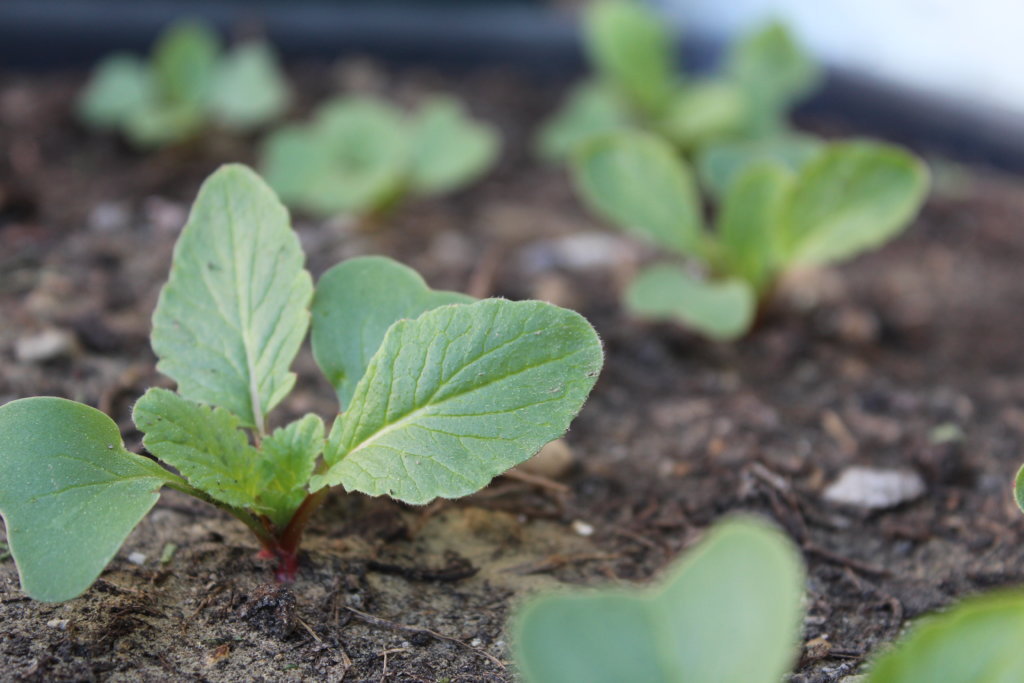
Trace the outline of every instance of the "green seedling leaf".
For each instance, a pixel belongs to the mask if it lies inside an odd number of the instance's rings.
[[[214,408],[184,398],[167,389],[151,388],[136,403],[132,414],[136,425],[144,434],[143,444],[156,457],[177,469],[192,485],[229,506],[240,508],[253,507],[260,492],[261,482],[259,452],[251,446],[237,416],[222,408]]]
[[[443,305],[473,302],[473,297],[455,292],[431,290],[417,272],[385,257],[363,257],[349,260],[327,271],[318,282],[312,308],[312,346],[316,362],[337,391],[343,409],[347,408],[357,385],[391,325],[399,320],[416,318],[426,311]]]
[[[777,247],[779,219],[782,206],[794,184],[794,175],[783,167],[770,163],[759,163],[746,168],[732,185],[724,198],[717,222],[720,271],[744,280],[757,292],[763,292],[770,285],[778,267]]]
[[[668,145],[657,138],[640,132],[623,131],[608,134],[588,142],[579,149],[572,160],[571,169],[574,181],[585,203],[597,214],[618,226],[662,246],[684,254],[699,254],[703,249],[703,231],[699,197],[689,170]]]
[[[285,427],[276,430],[264,440],[261,446],[262,456],[261,466],[263,477],[259,497],[260,506],[279,529],[283,529],[308,494],[306,486],[313,472],[316,461],[323,450],[325,439],[325,426],[318,415],[309,414]]]
[[[921,162],[903,150],[884,144],[860,141],[834,144],[802,170],[782,211],[780,245],[783,253],[790,262],[804,264],[822,264],[847,259],[859,253],[879,246],[892,238],[906,227],[919,209],[927,194],[928,180],[927,170]]]
[[[625,294],[625,305],[636,314],[647,318],[678,321],[715,340],[726,341],[738,338],[748,331],[753,321],[756,310],[756,294],[748,283],[738,279],[703,281],[690,276],[683,268],[670,265],[656,265],[645,269],[631,282]]]
[[[710,140],[720,139],[740,129],[745,113],[746,102],[742,91],[734,84],[723,81],[709,81],[690,84],[673,98],[668,106],[666,116],[659,126],[666,136],[682,148],[691,149]]]
[[[792,664],[801,627],[803,572],[801,560],[791,541],[775,529],[754,520],[737,519],[718,524],[659,585],[649,590],[579,592],[541,597],[526,606],[515,621],[518,663],[523,677],[531,683],[643,681],[649,683],[777,683]]]
[[[563,434],[595,382],[602,363],[601,345],[592,327],[579,314],[541,302],[511,302],[493,299],[470,304],[445,306],[428,311],[415,320],[399,320],[389,330],[355,390],[349,410],[335,421],[324,457],[329,470],[311,480],[311,490],[336,484],[371,495],[386,494],[411,504],[424,504],[438,497],[454,498],[480,490],[494,477],[532,456],[545,444]]]
[[[537,140],[537,151],[540,157],[549,162],[559,161],[568,157],[587,141],[605,134],[628,126],[630,118],[614,91],[602,84],[597,82],[584,84],[573,89],[561,109],[543,125]]]
[[[1016,476],[1014,490],[1014,498],[1023,513],[1024,511],[1024,467],[1021,467]]]
[[[658,113],[668,100],[675,85],[671,37],[659,17],[647,10],[640,3],[627,0],[599,0],[588,8],[584,18],[585,41],[589,58],[603,80],[619,91],[639,111],[649,114]]]
[[[152,149],[189,139],[202,128],[203,122],[201,111],[190,105],[178,103],[174,104],[157,101],[152,101],[131,112],[121,126],[126,137],[133,146],[140,149]]]
[[[258,176],[242,165],[228,165],[215,172],[203,185],[175,249],[169,281],[162,290],[154,316],[152,345],[160,360],[157,369],[177,381],[179,393],[187,399],[222,407],[241,418],[241,424],[263,431],[265,414],[280,402],[293,386],[296,378],[289,368],[305,335],[309,321],[308,307],[312,296],[312,280],[303,267],[304,257],[297,237],[291,229],[287,211]]]
[[[408,156],[408,132],[400,113],[387,105],[372,98],[336,98],[319,109],[314,122],[308,127],[288,127],[271,135],[264,147],[263,166],[268,181],[286,202],[318,216],[346,213],[367,214],[384,206],[399,191],[406,172]]]
[[[157,98],[157,93],[149,67],[136,57],[126,54],[115,54],[103,60],[96,68],[78,102],[78,114],[87,125],[100,129],[112,130],[122,127],[138,110],[148,108]]]
[[[702,184],[716,197],[721,198],[747,166],[762,163],[776,163],[797,173],[809,162],[820,154],[824,146],[819,140],[807,136],[785,135],[771,138],[712,143],[702,148],[698,154],[696,164]]]
[[[217,35],[204,24],[188,21],[175,24],[161,35],[153,50],[153,64],[161,91],[170,104],[189,105],[197,109],[202,108],[211,89],[216,67],[220,54],[220,44]]]
[[[866,683],[1017,683],[1024,680],[1024,649],[1020,646],[1024,638],[1024,595],[1019,592],[1002,592],[967,600],[944,614],[924,619],[894,649],[878,658],[868,674]]]
[[[780,22],[771,22],[734,45],[728,58],[727,71],[745,90],[749,99],[747,126],[749,134],[764,135],[785,129],[785,112],[795,103],[815,89],[821,81],[821,70],[815,61],[804,52],[784,24]]]
[[[35,599],[46,601],[66,601],[84,592],[110,561],[133,528],[156,502],[162,485],[181,480],[152,461],[125,451],[117,426],[108,417],[93,408],[62,399],[45,397],[17,400],[0,407],[0,511],[6,525],[8,541],[19,571],[23,590]]]
[[[208,106],[213,117],[222,125],[231,130],[246,131],[254,129],[280,116],[287,109],[290,97],[289,90],[274,53],[266,43],[249,43],[238,47],[228,53],[217,65],[213,76]]]
[[[459,102],[453,98],[437,97],[424,104],[411,121],[411,128],[409,184],[414,192],[427,195],[444,193],[460,188],[481,175],[495,163],[499,150],[499,136],[491,126],[470,120]]]

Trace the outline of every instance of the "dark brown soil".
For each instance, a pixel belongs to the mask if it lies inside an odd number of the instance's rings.
[[[533,163],[526,152],[530,130],[553,96],[509,74],[489,72],[451,81],[427,72],[388,73],[356,61],[334,71],[299,69],[305,106],[336,87],[372,89],[408,102],[430,90],[455,90],[506,131],[507,155],[500,169],[475,188],[448,199],[408,202],[374,233],[299,217],[295,221],[315,275],[344,258],[363,253],[388,253],[419,269],[433,286],[513,297],[539,296],[576,307],[591,319],[605,340],[608,361],[594,394],[568,436],[576,462],[557,490],[503,478],[470,499],[415,508],[358,496],[336,500],[315,518],[296,584],[277,587],[244,527],[213,509],[172,493],[165,495],[94,587],[79,599],[60,605],[37,604],[20,594],[13,562],[0,550],[0,680],[288,680],[513,681],[504,621],[522,596],[556,585],[643,581],[656,574],[720,516],[746,510],[774,518],[804,549],[810,572],[804,654],[793,681],[839,681],[898,634],[906,621],[971,593],[1024,580],[1024,520],[1008,494],[1024,438],[1024,181],[939,164],[937,195],[904,238],[835,272],[801,274],[792,293],[750,338],[734,345],[712,345],[670,326],[652,326],[627,318],[617,307],[616,290],[647,251],[599,225],[579,208],[561,171]],[[201,179],[224,160],[254,161],[252,141],[215,140],[150,156],[135,155],[113,139],[89,134],[74,123],[69,110],[80,77],[0,75],[0,403],[24,396],[56,394],[98,406],[119,421],[130,449],[140,445],[129,418],[131,403],[159,377],[147,341],[149,319],[178,231]],[[892,509],[866,513],[825,503],[822,490],[852,464],[908,468],[926,481],[925,496]],[[299,360],[300,386],[276,417],[280,420],[310,410],[332,414],[331,393],[306,352]],[[956,426],[964,438],[938,444],[932,430]],[[57,349],[42,360],[20,360],[41,348],[40,333]]]

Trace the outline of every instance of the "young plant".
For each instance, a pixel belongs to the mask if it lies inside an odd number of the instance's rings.
[[[688,77],[676,68],[676,57],[671,34],[658,15],[633,0],[599,0],[589,5],[584,15],[583,28],[586,51],[594,73],[592,80],[573,89],[562,109],[540,130],[537,145],[540,155],[549,160],[565,159],[581,144],[598,135],[622,128],[637,127],[660,135],[688,152],[721,142],[764,139],[786,134],[789,109],[813,91],[820,81],[820,69],[798,46],[784,25],[773,22],[758,28],[733,45],[718,73],[702,78]]]
[[[767,301],[780,275],[792,267],[841,262],[889,241],[909,224],[925,198],[928,182],[925,166],[910,154],[892,146],[864,141],[825,144],[804,163],[787,166],[770,159],[729,170],[729,183],[718,205],[713,233],[705,228],[699,191],[688,166],[666,142],[648,134],[620,130],[592,140],[575,153],[570,167],[582,199],[597,215],[700,267],[700,275],[677,264],[658,264],[642,270],[626,290],[626,307],[644,317],[679,321],[712,338],[728,341],[749,331],[759,307]]]
[[[244,43],[224,53],[217,35],[205,25],[186,22],[176,24],[164,32],[158,40],[148,63],[130,54],[113,54],[97,66],[78,103],[78,115],[91,128],[121,132],[134,147],[149,149],[183,142],[196,136],[211,126],[218,126],[235,133],[247,133],[282,115],[289,104],[289,91],[271,46],[261,42]]]
[[[562,683],[568,681],[619,683],[626,681],[705,683],[721,682],[776,683],[794,662],[801,628],[804,573],[800,556],[787,537],[762,522],[745,519],[720,523],[657,586],[644,590],[618,590],[557,594],[537,598],[522,609],[513,626],[516,656],[523,678],[530,683]]]
[[[310,125],[288,125],[274,132],[264,144],[262,166],[267,180],[289,206],[317,215],[352,214],[363,218],[381,212],[407,195],[434,195],[455,191],[476,179],[496,162],[500,146],[498,133],[490,126],[470,119],[457,99],[434,97],[409,117],[392,106],[377,99],[353,96],[334,99],[320,107]]]
[[[416,504],[473,493],[565,432],[593,385],[602,364],[602,349],[593,328],[578,314],[539,301],[473,300],[462,294],[430,290],[415,272],[385,258],[352,259],[328,271],[314,288],[286,210],[259,177],[242,165],[219,169],[204,183],[175,249],[171,271],[153,316],[152,342],[159,370],[177,382],[177,391],[152,387],[135,404],[133,418],[153,459],[126,451],[115,423],[96,409],[59,398],[26,398],[0,406],[0,509],[25,592],[42,601],[68,600],[89,587],[166,486],[193,495],[234,515],[254,532],[266,555],[278,559],[277,578],[287,581],[296,575],[298,543],[309,519],[333,486]],[[328,431],[320,417],[312,414],[271,430],[269,414],[290,392],[297,378],[289,369],[311,324],[315,358],[338,392],[344,408]]]

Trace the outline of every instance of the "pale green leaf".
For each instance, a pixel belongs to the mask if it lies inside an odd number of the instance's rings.
[[[634,131],[621,131],[607,134],[591,140],[578,149],[572,160],[571,169],[574,181],[584,201],[594,212],[617,226],[677,252],[692,254],[701,252],[704,237],[700,200],[689,169],[668,144],[653,136]]]
[[[738,130],[743,122],[746,103],[742,92],[734,84],[723,81],[704,81],[690,84],[673,97],[666,110],[665,117],[660,121],[659,128],[676,144],[689,149],[706,142],[726,136]]]
[[[917,213],[927,194],[928,174],[923,164],[910,154],[896,147],[873,142],[860,141],[831,144],[824,153],[804,167],[781,213],[781,249],[790,261],[803,264],[821,264],[846,259],[883,244],[894,237],[906,227]]]
[[[238,418],[223,408],[215,408],[186,399],[171,391],[152,387],[134,405],[133,418],[138,428],[144,435],[143,444],[156,457],[175,468],[194,486],[212,497],[233,507],[246,508],[253,506],[259,493],[262,479],[258,452],[251,446]]]
[[[413,191],[422,194],[438,194],[455,190],[467,184],[485,172],[495,163],[500,149],[499,137],[493,126],[469,119],[459,101],[446,97],[436,97],[423,105],[411,122],[409,162],[409,183]]]
[[[269,122],[283,114],[289,103],[290,95],[288,86],[278,64],[277,59],[270,45],[261,42],[244,44],[230,51],[218,64],[214,74],[207,106],[216,120],[230,130],[245,131],[251,130]]]
[[[545,122],[539,133],[536,144],[539,156],[549,162],[564,160],[582,144],[595,137],[627,126],[630,119],[620,100],[611,89],[599,82],[582,84],[572,90],[558,112]]]
[[[720,269],[724,274],[745,280],[756,292],[762,292],[769,286],[777,268],[777,244],[780,212],[787,195],[794,183],[793,174],[783,167],[770,163],[758,163],[746,168],[731,186],[723,199],[717,222]]]
[[[260,170],[263,177],[284,203],[295,208],[313,212],[330,214],[333,210],[319,211],[322,207],[310,197],[309,191],[318,177],[331,173],[331,156],[326,146],[320,144],[310,126],[290,124],[275,128],[265,139],[262,146]]]
[[[302,418],[274,431],[261,444],[261,469],[263,477],[259,495],[259,508],[266,513],[279,529],[283,529],[307,495],[306,486],[313,472],[316,460],[324,448],[325,428],[322,419],[314,414],[307,414]]]
[[[467,303],[474,301],[473,297],[455,292],[431,290],[417,272],[388,258],[371,256],[351,259],[330,269],[318,280],[312,308],[312,345],[316,362],[337,391],[342,408],[346,410],[358,383],[392,324],[403,318],[414,319],[426,311],[446,304]]]
[[[803,575],[801,559],[788,537],[760,522],[740,519],[719,523],[657,587],[632,591],[616,590],[559,594],[539,598],[528,604],[514,622],[520,672],[529,683],[563,683],[580,680],[589,683],[621,683],[628,680],[649,683],[778,683],[794,661],[801,628]]]
[[[291,229],[287,211],[258,176],[244,165],[223,166],[205,181],[175,249],[169,281],[162,290],[154,316],[152,345],[160,361],[157,369],[177,381],[179,393],[192,400],[225,408],[239,417],[245,426],[263,428],[263,416],[282,400],[294,385],[295,375],[288,370],[306,334],[313,283],[303,267],[304,256],[297,237]]]
[[[588,55],[600,77],[621,92],[636,109],[648,114],[657,114],[668,100],[675,85],[674,52],[670,34],[660,17],[639,3],[631,0],[598,0],[588,7],[584,19],[585,39]]]
[[[152,58],[161,98],[171,104],[187,104],[198,108],[202,107],[210,93],[215,70],[220,54],[220,43],[216,34],[207,25],[189,21],[182,21],[172,26],[161,34],[154,48]]]
[[[655,265],[642,270],[628,287],[625,296],[626,306],[636,314],[648,318],[681,322],[708,337],[717,340],[730,340],[740,337],[748,331],[753,321],[757,303],[755,292],[749,284],[739,279],[705,281],[694,278],[680,267],[669,265]]]
[[[1022,512],[1024,512],[1024,465],[1018,471],[1015,481],[1014,492],[1014,498]]]
[[[967,600],[944,614],[924,619],[893,649],[880,657],[871,668],[866,683],[1018,683],[1024,679],[1024,604],[1024,594],[1016,591],[996,593]]]
[[[312,478],[311,489],[337,484],[372,495],[386,494],[412,504],[424,504],[437,497],[456,498],[480,490],[494,477],[532,456],[541,446],[563,434],[593,386],[603,361],[600,343],[592,327],[579,314],[541,302],[513,302],[491,299],[471,304],[445,306],[428,311],[416,319],[398,321],[389,330],[356,389],[349,410],[337,419],[325,450],[326,474]]]
[[[128,141],[135,147],[141,149],[151,149],[188,140],[200,132],[204,123],[202,111],[191,104],[179,103],[174,104],[157,101],[152,101],[132,111],[123,122],[123,132]]]
[[[77,103],[78,114],[86,124],[99,129],[118,129],[138,110],[147,108],[157,97],[150,68],[139,59],[129,54],[115,54],[103,60],[96,68]]]
[[[46,397],[17,400],[0,407],[0,510],[6,526],[8,542],[19,571],[23,590],[35,599],[46,601],[66,601],[84,592],[114,556],[128,535],[157,501],[161,485],[181,480],[149,459],[125,451],[117,425],[104,414],[88,406],[57,398]]]
[[[812,137],[796,135],[785,135],[763,139],[717,142],[706,145],[699,151],[696,162],[697,168],[702,184],[716,197],[721,197],[748,165],[770,162],[778,164],[796,172],[800,171],[808,162],[817,157],[823,148],[823,143]]]

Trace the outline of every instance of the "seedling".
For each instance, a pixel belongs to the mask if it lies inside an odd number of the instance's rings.
[[[664,137],[684,150],[695,151],[722,142],[766,139],[786,134],[789,110],[816,88],[820,80],[820,68],[803,52],[783,24],[769,22],[735,43],[718,73],[701,78],[689,77],[677,70],[672,35],[657,14],[632,0],[600,0],[589,5],[583,23],[585,48],[594,73],[592,80],[574,89],[562,109],[542,128],[537,142],[540,155],[552,161],[567,158],[578,146],[597,135],[624,128],[637,127]]]
[[[315,215],[351,214],[362,218],[381,212],[407,195],[435,195],[455,191],[479,177],[495,163],[500,148],[498,134],[491,126],[469,119],[459,101],[442,96],[429,100],[412,116],[406,116],[394,107],[377,99],[353,96],[337,98],[323,105],[308,125],[288,125],[271,134],[263,149],[263,169],[268,181],[288,205]]]
[[[1015,481],[1014,490],[1014,498],[1023,513],[1024,511],[1024,465],[1018,471]]]
[[[143,149],[157,148],[189,140],[211,126],[218,126],[231,132],[246,133],[258,128],[283,114],[289,103],[289,91],[272,49],[267,43],[253,42],[242,44],[225,53],[216,34],[205,25],[188,22],[173,25],[158,40],[148,63],[133,55],[120,53],[110,56],[97,66],[78,103],[79,117],[92,128],[121,132],[133,146]]]
[[[532,683],[559,683],[567,681],[610,683],[633,681],[704,683],[739,680],[745,683],[776,683],[794,662],[802,617],[803,566],[799,555],[787,537],[763,523],[752,520],[734,520],[717,525],[658,586],[645,590],[555,594],[534,600],[523,609],[513,628],[519,665],[524,678]]]
[[[802,165],[793,160],[789,167],[766,156],[764,160],[727,169],[728,185],[719,203],[713,232],[706,230],[697,185],[687,165],[666,142],[648,134],[620,130],[589,141],[575,154],[570,167],[582,198],[596,214],[700,268],[699,274],[677,264],[658,264],[642,270],[628,287],[625,297],[627,308],[644,317],[679,321],[712,338],[724,340],[740,337],[750,329],[759,308],[768,300],[780,275],[792,267],[828,264],[846,260],[889,241],[909,224],[925,198],[928,182],[925,166],[911,154],[891,146],[868,141],[842,142],[820,146]]]
[[[588,395],[602,364],[602,349],[593,328],[578,314],[540,301],[473,300],[462,294],[430,290],[415,272],[385,258],[352,259],[326,272],[315,290],[285,208],[259,177],[242,165],[220,168],[203,185],[174,252],[169,280],[162,290],[153,319],[152,345],[161,371],[177,383],[177,391],[152,387],[135,404],[133,417],[152,459],[126,451],[114,421],[91,407],[60,398],[26,398],[0,406],[0,508],[25,592],[45,602],[71,599],[88,588],[167,485],[230,512],[252,530],[267,555],[278,558],[277,578],[288,581],[296,575],[298,545],[307,522],[333,486],[418,504],[472,494],[564,432]],[[273,430],[268,415],[292,390],[296,379],[289,368],[311,324],[315,358],[337,391],[344,407],[328,433],[320,416],[310,414]]]

